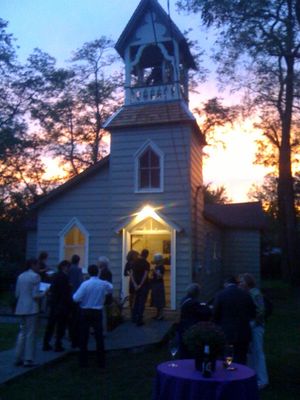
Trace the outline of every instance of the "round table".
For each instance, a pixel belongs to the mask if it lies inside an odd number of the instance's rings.
[[[236,368],[233,372],[225,369],[221,361],[217,361],[216,365],[216,369],[211,378],[204,378],[201,373],[195,369],[195,360],[176,360],[177,367],[172,367],[172,362],[170,361],[158,365],[153,396],[153,400],[258,400],[258,389],[255,372],[251,369],[243,365],[233,363],[232,366]]]

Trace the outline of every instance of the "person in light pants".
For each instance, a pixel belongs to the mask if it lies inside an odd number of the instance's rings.
[[[17,300],[15,315],[20,316],[20,330],[17,339],[15,355],[15,365],[18,366],[24,365],[26,367],[30,367],[34,366],[37,327],[38,323],[39,303],[40,298],[44,296],[46,292],[39,292],[40,278],[38,272],[37,274],[38,268],[37,260],[33,259],[27,261],[26,266],[26,270],[18,276],[15,293]]]
[[[265,320],[264,316],[265,312],[263,295],[260,290],[256,287],[256,283],[254,277],[248,273],[243,273],[239,279],[239,283],[240,287],[248,291],[251,296],[256,307],[256,315],[255,319],[250,322],[252,336],[252,340],[249,347],[248,361],[248,365],[254,369],[256,373],[258,385],[259,389],[263,389],[269,384],[269,380],[267,370],[265,357],[263,345],[264,338],[265,324]]]
[[[256,325],[256,321],[251,321],[250,326],[251,324],[252,336],[252,340],[250,344],[248,358],[248,365],[256,371],[259,389],[262,389],[267,386],[269,382],[264,351],[263,345],[264,335],[264,330],[265,332],[264,326],[260,325]]]

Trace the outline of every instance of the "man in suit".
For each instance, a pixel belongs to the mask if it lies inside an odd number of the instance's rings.
[[[112,273],[109,268],[109,266],[110,260],[105,256],[100,256],[98,259],[98,263],[97,263],[99,270],[99,278],[110,283],[112,283]],[[108,328],[108,309],[111,304],[112,304],[113,300],[112,294],[111,293],[107,295],[106,296],[106,297],[104,305],[102,310],[103,318],[103,332],[104,336],[106,336]]]
[[[83,281],[83,275],[82,270],[79,265],[80,261],[80,256],[74,254],[72,257],[71,261],[71,265],[68,272],[68,277],[69,283],[71,287],[72,295],[75,293]]]
[[[79,347],[79,335],[80,313],[80,309],[78,304],[72,301],[70,313],[68,321],[68,327],[70,339],[72,344],[72,348]],[[71,265],[68,273],[68,277],[69,283],[71,287],[71,294],[73,295],[77,290],[83,281],[84,279],[83,275],[82,270],[79,265],[80,261],[80,255],[74,254],[71,259]]]
[[[56,330],[55,352],[60,352],[64,351],[62,344],[62,339],[65,333],[66,325],[71,308],[72,301],[71,292],[71,287],[68,278],[68,274],[70,266],[70,262],[64,259],[58,266],[58,272],[53,276],[53,280],[50,287],[50,312],[44,338],[43,350],[46,351],[52,350],[50,343],[55,330]]]
[[[249,294],[238,287],[234,277],[230,276],[224,282],[224,289],[219,292],[216,296],[214,303],[213,319],[223,329],[227,343],[234,346],[234,361],[246,365],[248,348],[251,338],[250,320],[255,319],[255,306]]]
[[[36,336],[39,308],[39,299],[44,296],[45,292],[40,292],[39,287],[41,279],[38,273],[38,262],[34,259],[29,259],[26,264],[26,269],[17,279],[15,295],[17,299],[15,314],[20,317],[20,329],[17,340],[16,349],[16,356],[15,365],[19,366],[24,365],[24,367],[34,367],[34,360],[36,340]]]
[[[134,321],[138,327],[144,325],[143,319],[143,315],[148,293],[148,276],[150,269],[150,265],[147,259],[149,252],[147,249],[144,249],[139,257],[135,260],[130,277],[132,283],[135,291],[135,297],[133,306],[132,315],[133,323]]]

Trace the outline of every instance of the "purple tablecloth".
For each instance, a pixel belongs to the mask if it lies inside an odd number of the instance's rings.
[[[237,369],[233,371],[229,371],[223,368],[223,362],[217,361],[216,369],[211,378],[204,378],[200,372],[195,369],[195,364],[194,360],[176,360],[177,367],[171,367],[171,361],[160,364],[157,368],[157,372],[153,396],[153,400],[258,400],[258,390],[255,372],[251,369],[245,366],[238,364],[231,364]]]

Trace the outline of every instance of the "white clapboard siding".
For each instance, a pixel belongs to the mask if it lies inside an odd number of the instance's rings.
[[[191,239],[190,178],[190,143],[192,131],[188,125],[173,125],[155,126],[121,130],[112,132],[111,145],[110,175],[111,187],[111,227],[117,226],[124,220],[147,204],[160,207],[160,212],[183,229],[183,233],[177,233],[176,244],[176,282],[177,302],[179,302],[191,280],[191,266],[192,244]],[[164,153],[164,189],[162,193],[135,193],[135,161],[135,153],[150,139]],[[115,269],[120,268],[122,247],[120,240],[119,254],[115,254],[112,260]],[[166,288],[168,294],[170,285],[167,281]]]
[[[27,232],[26,241],[26,259],[38,257],[37,256],[37,233],[35,230],[31,230]]]
[[[227,229],[224,235],[224,275],[232,274],[235,275],[246,272],[254,274],[255,278],[259,283],[260,279],[259,273],[260,271],[260,232],[257,230],[247,230]]]
[[[75,216],[89,233],[89,252],[88,263],[94,263],[100,255],[107,255],[109,229],[107,213],[109,197],[109,190],[108,169],[105,165],[98,173],[88,177],[83,181],[56,197],[54,201],[50,201],[39,209],[38,220],[38,236],[37,251],[47,251],[49,255],[49,265],[56,266],[59,261],[59,234]]]

